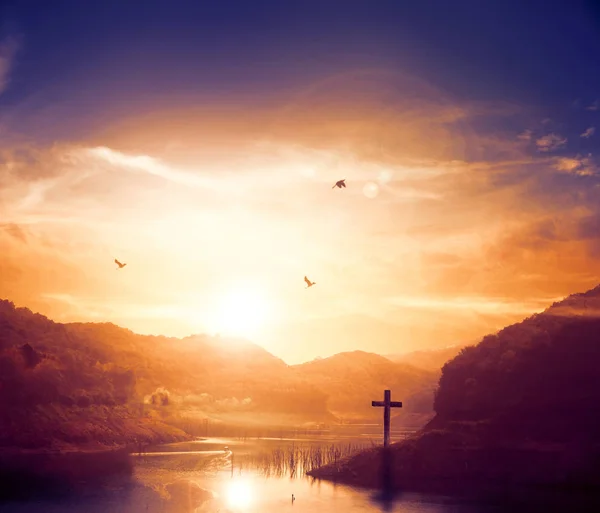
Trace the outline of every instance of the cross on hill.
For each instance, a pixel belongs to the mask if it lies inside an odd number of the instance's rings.
[[[402,402],[396,401],[391,401],[391,390],[384,390],[384,401],[372,401],[372,407],[384,407],[384,447],[388,447],[390,439],[390,415],[392,407],[402,407]]]

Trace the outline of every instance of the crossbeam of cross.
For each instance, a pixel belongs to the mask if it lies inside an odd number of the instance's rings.
[[[391,408],[395,407],[402,408],[402,402],[396,401],[391,401],[391,390],[384,390],[384,401],[372,401],[372,407],[384,407],[384,447],[388,447],[390,440],[390,418]]]

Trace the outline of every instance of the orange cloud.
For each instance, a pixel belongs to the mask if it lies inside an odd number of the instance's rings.
[[[545,152],[553,151],[562,147],[566,145],[567,139],[556,134],[552,133],[541,137],[536,140],[536,145],[540,151]]]
[[[47,148],[30,143],[2,148],[0,211],[4,225],[0,232],[0,295],[63,320],[110,320],[141,332],[180,335],[211,329],[215,298],[249,280],[278,307],[257,337],[268,349],[288,360],[309,359],[325,352],[357,348],[391,352],[467,341],[544,307],[556,297],[593,285],[597,271],[595,230],[599,200],[595,165],[591,158],[531,155],[519,137],[494,129],[497,121],[521,119],[523,109],[505,105],[457,104],[432,87],[414,78],[368,70],[330,78],[279,102],[259,107],[217,105],[182,108],[157,107],[153,114],[137,116],[106,126],[88,140],[64,141]],[[309,292],[303,289],[304,274],[318,283]],[[344,177],[349,188],[333,191],[330,185]],[[114,270],[114,257],[129,263],[123,271]]]

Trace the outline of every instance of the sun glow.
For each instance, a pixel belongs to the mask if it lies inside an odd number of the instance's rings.
[[[253,497],[252,488],[247,481],[238,480],[229,484],[226,494],[227,502],[229,507],[237,509],[246,509],[251,504]]]
[[[264,292],[256,287],[246,286],[248,287],[234,287],[223,295],[218,303],[214,321],[215,325],[215,331],[227,335],[249,337],[256,336],[272,316],[272,308]]]

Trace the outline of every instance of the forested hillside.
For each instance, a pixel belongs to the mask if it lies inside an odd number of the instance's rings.
[[[436,416],[414,439],[394,444],[391,454],[394,486],[429,488],[440,485],[454,490],[458,483],[476,487],[492,482],[517,485],[528,484],[560,486],[597,487],[600,482],[600,374],[600,286],[583,294],[572,295],[543,312],[486,337],[478,345],[466,348],[444,366],[435,401]],[[367,486],[379,486],[378,471],[383,452],[376,450],[360,454],[339,464],[326,466],[314,472],[314,476]]]
[[[79,337],[71,332],[67,326],[55,323],[26,309],[15,309],[11,302],[0,301],[0,447],[37,449],[42,448],[73,446],[106,446],[185,438],[184,433],[157,420],[142,415],[134,370],[106,358],[98,347],[89,346]]]
[[[595,413],[600,405],[600,287],[583,294],[572,295],[541,313],[486,337],[477,345],[463,349],[460,354],[444,366],[435,402],[438,423],[444,421],[488,421],[504,434],[551,440],[567,440],[585,436],[597,437],[600,432],[600,417]]]
[[[393,362],[383,356],[362,351],[354,351],[337,354],[331,357],[317,360],[294,366],[299,379],[319,386],[328,396],[327,405],[330,410],[337,415],[349,417],[381,417],[381,412],[372,408],[371,401],[382,399],[384,389],[391,389],[394,399],[403,401],[403,412],[432,413],[433,395],[438,377],[435,372],[427,371],[405,364]]]
[[[352,418],[372,416],[371,400],[380,397],[384,388],[391,388],[411,407],[411,394],[420,395],[418,408],[432,409],[432,391],[437,378],[434,374],[406,365],[397,364],[377,355],[359,352],[337,355],[328,359],[291,367],[258,346],[243,340],[203,336],[193,336],[181,339],[158,336],[142,336],[114,325],[86,323],[60,324],[6,301],[0,301],[0,447],[46,447],[65,445],[79,446],[92,443],[106,445],[175,439],[186,435],[172,426],[208,419],[240,424],[279,423],[298,425],[309,422],[335,422],[337,417]]]

